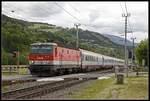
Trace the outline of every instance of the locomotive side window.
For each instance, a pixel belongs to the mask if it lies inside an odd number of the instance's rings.
[[[55,56],[57,56],[57,48],[55,48]]]
[[[67,54],[69,54],[69,50],[67,50]]]

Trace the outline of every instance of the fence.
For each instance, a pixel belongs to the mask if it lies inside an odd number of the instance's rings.
[[[1,65],[1,69],[3,73],[11,73],[9,74],[14,73],[18,73],[19,75],[19,68],[28,68],[30,66],[28,65],[18,65],[20,66],[16,65]]]

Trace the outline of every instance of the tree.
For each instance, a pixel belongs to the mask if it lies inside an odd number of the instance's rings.
[[[148,66],[148,40],[146,39],[144,40],[142,40],[135,49],[135,53],[137,61],[140,66],[142,65],[142,60],[145,60],[145,65]]]

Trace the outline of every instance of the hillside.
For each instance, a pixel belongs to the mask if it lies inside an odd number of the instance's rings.
[[[106,34],[102,34],[106,37],[107,37],[113,42],[120,45],[124,45],[124,38],[122,38],[117,36]],[[132,46],[132,42],[128,40],[127,41],[127,46]]]
[[[124,45],[124,38],[119,37],[114,35],[104,34],[103,35],[108,38],[113,42],[119,45]],[[131,41],[127,40],[127,46],[133,46],[133,43]],[[135,43],[135,47],[137,44],[138,43]]]
[[[15,64],[16,59],[11,57],[13,56],[10,54],[15,50],[19,50],[21,55],[20,58],[20,63],[22,64],[26,64],[28,63],[27,58],[28,53],[29,55],[30,48],[29,50],[30,44],[31,44],[35,42],[55,42],[60,46],[71,48],[75,48],[76,42],[76,29],[74,28],[67,28],[59,27],[55,25],[45,23],[35,22],[29,22],[11,18],[4,15],[2,15],[2,24],[1,22],[2,28],[1,26],[2,31],[0,32],[2,32],[1,37],[2,35],[2,60],[2,64]],[[80,48],[92,51],[111,56],[114,56],[119,58],[123,58],[123,46],[119,45],[118,45],[113,42],[108,38],[99,33],[91,31],[79,29],[79,46]]]

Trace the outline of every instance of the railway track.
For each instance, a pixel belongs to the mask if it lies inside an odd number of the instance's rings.
[[[35,79],[32,79],[28,80],[3,80],[2,82],[2,86],[8,86],[18,84],[30,82],[33,82],[37,80]]]
[[[57,90],[72,86],[73,85],[87,81],[89,79],[85,79],[79,80],[75,78],[73,79],[66,79],[63,81],[52,82],[48,83],[50,82],[45,82],[45,84],[38,85],[31,87],[20,89],[15,90],[13,91],[2,93],[2,99],[12,99],[10,100],[14,99],[12,100],[17,99],[29,99],[35,97],[41,96],[52,92]]]
[[[97,79],[97,77],[95,76],[90,76],[90,74],[101,74],[101,76],[108,75],[106,74],[113,72],[110,70],[105,70],[107,71],[96,72],[92,72],[87,74],[87,75],[82,76],[78,76],[66,78],[65,77],[63,81],[59,81],[51,82],[50,81],[40,82],[33,81],[32,85],[24,87],[24,88],[17,89],[10,91],[9,91],[2,93],[2,99],[14,99],[12,100],[17,99],[30,99],[36,97],[42,96],[55,91],[61,89],[68,87],[70,87],[76,84],[77,84],[88,81],[89,80]],[[23,80],[22,82],[24,82]]]

